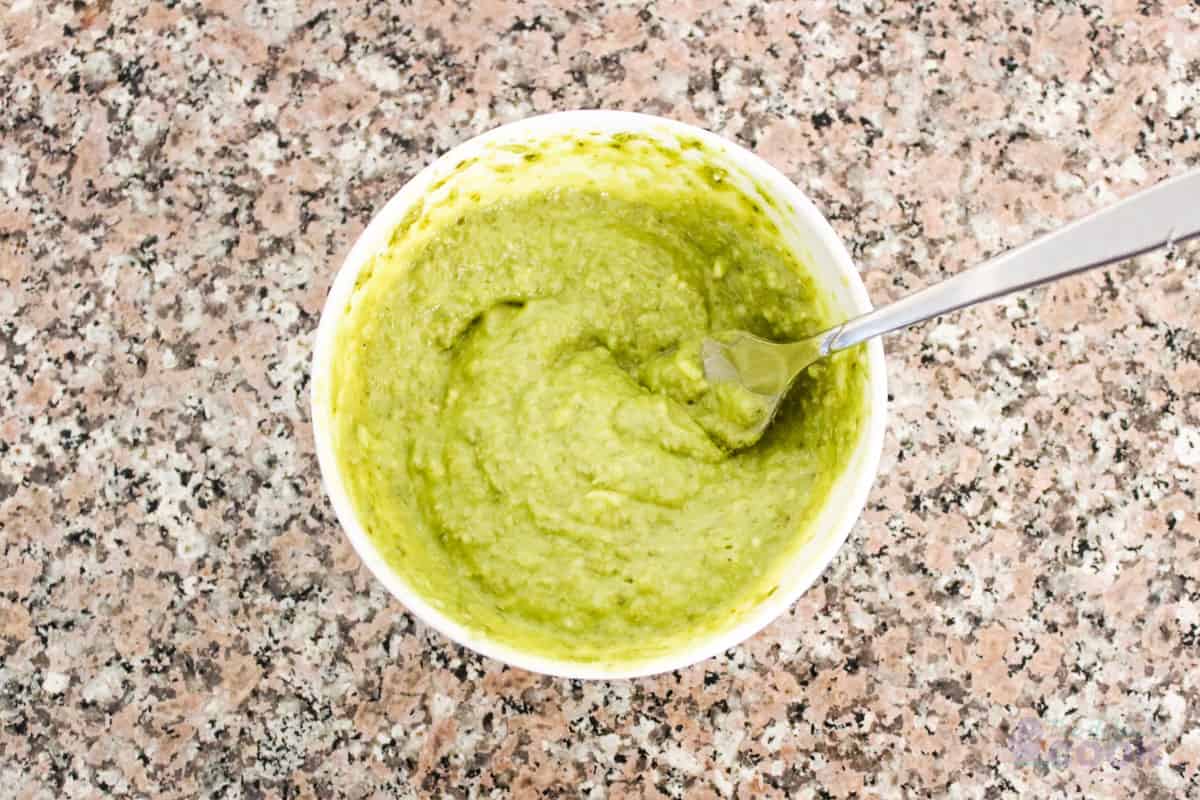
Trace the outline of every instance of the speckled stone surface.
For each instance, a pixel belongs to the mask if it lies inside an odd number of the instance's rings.
[[[784,170],[826,211],[860,263],[874,300],[885,302],[1200,160],[1200,6],[1179,2],[1031,4],[652,2],[558,8],[538,3],[323,3],[289,0],[148,3],[4,1],[0,23],[0,797],[802,797],[1200,796],[1200,257],[1195,246],[1072,280],[910,331],[888,340],[893,405],[881,476],[845,549],[790,613],[744,645],[688,670],[644,680],[589,684],[537,677],[467,653],[416,622],[358,564],[322,495],[306,411],[310,341],[335,267],[374,210],[437,152],[501,122],[558,108],[607,107],[663,113],[744,142]],[[1096,765],[1096,732],[1143,758]],[[1035,720],[1054,749],[1040,752],[1020,720]]]

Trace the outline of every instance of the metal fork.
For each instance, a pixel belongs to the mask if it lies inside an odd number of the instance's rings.
[[[729,331],[712,335],[702,342],[701,355],[706,379],[713,383],[735,382],[764,399],[763,414],[745,441],[755,441],[770,423],[796,377],[819,359],[873,338],[972,305],[1126,259],[1200,235],[1200,169],[1163,182],[937,284],[800,341],[785,343],[771,342],[744,331]]]

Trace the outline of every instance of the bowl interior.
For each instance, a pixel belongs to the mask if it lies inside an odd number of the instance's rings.
[[[703,130],[661,118],[624,112],[578,111],[534,117],[496,129],[456,147],[413,178],[380,210],[356,242],[335,280],[323,312],[317,334],[313,361],[312,416],[319,463],[335,512],[353,546],[373,574],[419,618],[458,643],[518,667],[542,673],[577,678],[616,678],[651,674],[687,666],[736,645],[787,609],[822,572],[847,536],[861,510],[877,469],[882,444],[886,397],[886,382],[882,348],[877,340],[868,346],[863,419],[855,451],[832,487],[827,501],[810,527],[810,537],[783,568],[776,592],[746,613],[735,626],[692,642],[688,647],[641,662],[608,664],[570,662],[518,651],[461,626],[425,601],[387,564],[359,523],[338,468],[329,416],[331,389],[329,377],[338,325],[350,301],[360,273],[372,256],[386,247],[395,229],[418,208],[436,207],[438,197],[454,189],[467,172],[521,157],[517,146],[561,136],[609,136],[626,132],[655,137],[675,147],[681,140],[702,142],[704,160],[715,163],[773,218],[787,244],[808,267],[836,312],[847,318],[871,309],[866,291],[844,247],[822,215],[802,193],[778,171],[748,151]],[[564,182],[582,179],[568,170],[557,176]]]

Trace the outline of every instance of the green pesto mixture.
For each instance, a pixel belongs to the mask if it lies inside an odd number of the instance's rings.
[[[712,409],[741,413],[737,396],[715,402],[691,349],[706,332],[741,328],[775,340],[801,337],[839,322],[757,204],[727,182],[714,187],[711,170],[690,161],[663,162],[662,149],[633,139],[618,156],[642,166],[637,177],[554,185],[530,179],[488,199],[478,193],[452,193],[438,216],[418,225],[413,214],[363,276],[338,334],[331,407],[337,455],[360,521],[397,571],[428,601],[465,626],[521,650],[580,661],[621,662],[650,657],[736,623],[743,612],[773,590],[780,566],[810,532],[805,529],[853,452],[863,408],[864,359],[856,350],[813,366],[800,378],[772,427],[756,446],[732,452],[723,442]],[[577,144],[565,158],[588,158],[590,145]]]

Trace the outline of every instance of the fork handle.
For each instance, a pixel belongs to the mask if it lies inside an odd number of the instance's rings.
[[[821,341],[822,354],[837,351],[875,337],[961,308],[1123,260],[1200,235],[1200,169],[1165,181],[939,283],[916,292],[892,304],[873,310],[830,330]]]

